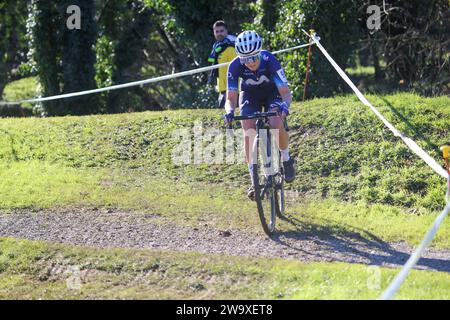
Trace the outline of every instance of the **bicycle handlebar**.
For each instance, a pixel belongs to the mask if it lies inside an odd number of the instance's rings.
[[[262,118],[266,118],[274,116],[278,116],[281,114],[280,113],[275,111],[271,111],[269,112],[259,112],[251,115],[243,116],[236,116],[232,119],[235,120],[245,120]],[[283,123],[286,131],[289,131],[289,128],[286,119],[283,119]],[[229,129],[232,128],[232,124],[231,123],[227,126]]]
[[[256,113],[251,115],[243,116],[237,116],[233,117],[233,120],[245,120],[261,118],[267,118],[273,116],[277,116],[278,114],[278,112],[270,111],[272,112],[264,112]]]

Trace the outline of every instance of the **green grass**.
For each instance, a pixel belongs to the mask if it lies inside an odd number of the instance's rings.
[[[180,223],[194,225],[206,220],[219,228],[228,226],[235,229],[260,230],[253,204],[245,200],[245,190],[248,184],[248,174],[245,164],[199,164],[177,165],[171,160],[172,152],[178,141],[172,137],[174,129],[192,129],[194,123],[202,121],[204,128],[221,128],[220,110],[180,110],[175,111],[80,117],[60,117],[44,119],[0,119],[0,207],[6,210],[25,207],[46,208],[71,205],[78,206],[105,206],[157,213]],[[375,116],[353,96],[330,99],[318,99],[294,105],[290,118],[291,134],[291,151],[297,158],[298,179],[287,188],[296,196],[288,206],[288,213],[296,218],[326,227],[340,225],[370,230],[385,241],[405,240],[414,245],[422,237],[435,215],[444,205],[445,181],[430,169],[385,128]],[[377,98],[373,96],[368,97],[398,128],[415,139],[436,159],[440,157],[438,147],[449,138],[449,97],[425,98],[410,94],[399,94]],[[442,228],[442,233],[433,244],[439,247],[449,247],[448,228]],[[406,117],[407,123],[400,120],[399,115]],[[287,231],[291,226],[281,225]]]
[[[291,187],[303,193],[337,198],[346,201],[362,201],[400,206],[409,208],[420,207],[437,210],[443,207],[444,202],[445,182],[430,169],[399,140],[392,135],[374,115],[353,96],[330,99],[317,99],[301,104],[295,104],[289,121],[292,128],[291,151],[298,158],[297,169],[299,177]],[[212,183],[233,181],[242,186],[248,180],[245,165],[211,165],[205,164],[175,165],[171,158],[174,147],[180,142],[172,136],[175,129],[192,130],[195,121],[202,121],[204,128],[221,128],[220,110],[180,110],[174,111],[83,117],[68,117],[44,119],[1,119],[0,136],[0,161],[4,163],[37,160],[72,168],[145,168],[149,174],[163,177],[172,181],[189,180]],[[414,139],[439,162],[441,157],[438,147],[449,139],[449,97],[425,98],[409,94],[400,94],[381,98],[369,97],[393,123]],[[394,112],[409,120],[407,126]]]
[[[345,70],[347,74],[352,75],[374,75],[375,73],[375,68],[372,66],[358,66],[354,68],[348,68]]]
[[[96,298],[119,299],[129,298],[154,299],[307,299],[376,299],[396,274],[397,270],[339,263],[303,263],[278,259],[265,259],[229,257],[191,253],[178,253],[161,251],[105,249],[92,249],[5,238],[0,238],[0,298],[53,299],[77,299]],[[450,299],[450,275],[446,273],[421,271],[414,270],[395,298],[402,299]]]
[[[179,224],[194,226],[207,223],[211,227],[261,232],[254,204],[244,197],[248,184],[248,173],[245,164],[198,164],[176,165],[171,158],[173,150],[179,141],[173,138],[174,129],[192,130],[194,123],[201,120],[204,128],[221,128],[221,110],[184,110],[96,116],[14,119],[0,119],[0,209],[7,212],[16,208],[111,207],[156,214]],[[290,193],[287,211],[291,221],[278,223],[282,232],[325,233],[331,237],[356,233],[369,240],[377,238],[383,241],[405,241],[414,246],[419,242],[436,215],[444,206],[445,181],[438,176],[391,134],[374,115],[352,95],[330,99],[317,99],[293,105],[290,118],[291,136],[291,152],[296,156],[298,179],[288,187]],[[273,259],[269,260],[127,250],[95,250],[3,239],[0,243],[3,252],[0,261],[0,297],[55,298],[90,298],[95,297],[146,298],[276,298],[280,291],[285,298],[376,298],[379,293],[366,289],[367,267],[347,264],[304,264]],[[449,140],[450,97],[426,98],[411,94],[397,94],[379,97],[368,97],[394,125],[413,139],[440,162],[439,146]],[[436,272],[413,271],[398,298],[448,298],[448,275]],[[81,292],[68,291],[63,277],[45,277],[46,263],[56,260],[69,265],[82,265],[82,270],[92,270],[92,276]],[[440,248],[450,248],[450,222],[447,218],[431,245]],[[139,280],[146,265],[146,261],[163,261],[166,266],[163,273],[156,272],[143,282]],[[394,275],[396,270],[382,269],[382,289]],[[17,253],[4,255],[10,249]]]
[[[166,179],[149,175],[145,170],[131,169],[121,169],[67,168],[35,161],[13,163],[7,166],[0,166],[0,206],[6,210],[17,208],[50,208],[67,206],[86,207],[111,207],[145,213],[153,213],[182,225],[195,226],[206,223],[210,226],[220,229],[232,229],[250,232],[262,232],[256,212],[254,204],[246,199],[245,194],[246,187],[233,184],[223,184],[196,182],[171,183]],[[290,191],[288,197],[287,215],[295,219],[297,223],[278,222],[280,231],[288,232],[292,231],[305,232],[325,231],[330,234],[357,233],[366,238],[369,232],[384,241],[405,241],[414,246],[420,241],[435,217],[429,209],[408,209],[382,204],[369,204],[362,202],[344,202],[335,198],[323,199],[303,196]],[[446,220],[431,245],[442,248],[450,248],[450,220]]]
[[[36,77],[29,77],[25,78],[9,83],[5,88],[3,94],[3,99],[6,101],[17,101],[26,99],[30,99],[36,96],[36,93],[38,85],[38,81]],[[23,104],[23,107],[32,108],[32,104]]]

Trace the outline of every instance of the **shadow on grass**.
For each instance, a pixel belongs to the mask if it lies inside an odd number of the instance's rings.
[[[283,231],[277,232],[271,239],[277,243],[304,254],[312,256],[319,260],[352,263],[362,263],[371,265],[388,266],[403,266],[411,255],[397,250],[389,243],[382,240],[373,234],[365,230],[348,225],[343,224],[337,225],[331,225],[332,221],[327,219],[323,219],[319,224],[302,221],[291,215],[281,218],[296,230]],[[450,272],[450,256],[448,260],[436,258],[421,258],[416,265],[421,269],[425,268],[439,271]],[[320,250],[305,249],[302,245],[302,240],[313,241]]]
[[[438,146],[434,144],[422,134],[422,132],[416,127],[399,111],[385,98],[384,97],[380,97],[381,100],[388,106],[392,113],[393,113],[400,119],[404,122],[413,135],[413,136],[418,138],[426,143],[428,147],[432,149],[438,154],[440,154],[440,151]]]

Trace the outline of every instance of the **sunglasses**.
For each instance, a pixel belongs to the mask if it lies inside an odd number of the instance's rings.
[[[257,62],[259,60],[260,56],[261,55],[257,54],[256,55],[245,57],[239,57],[241,64],[247,64]]]

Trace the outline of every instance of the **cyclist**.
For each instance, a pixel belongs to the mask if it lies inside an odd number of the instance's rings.
[[[281,116],[269,118],[270,128],[279,130],[279,138],[278,145],[281,154],[286,182],[292,182],[295,178],[294,159],[289,156],[289,136],[284,127],[283,120],[289,115],[289,106],[292,100],[292,95],[282,67],[277,59],[268,51],[262,49],[263,39],[254,31],[244,31],[237,36],[235,47],[238,56],[231,63],[228,68],[227,99],[225,105],[226,114],[224,117],[227,124],[233,121],[235,107],[239,99],[240,115],[245,116],[260,112],[264,106],[270,111],[278,110]],[[250,133],[256,129],[256,119],[242,120],[242,125],[244,132],[244,139],[245,155],[252,183],[248,191],[248,197],[254,201],[254,187],[252,171],[253,165],[249,155],[254,136]],[[238,95],[238,78],[241,78],[241,91]]]
[[[228,28],[226,24],[223,20],[218,20],[213,25],[213,31],[216,41],[213,46],[208,61],[214,65],[232,61],[236,57],[235,46],[235,41],[236,37],[228,34]],[[218,103],[218,107],[223,108],[225,103],[226,97],[227,75],[227,68],[226,66],[219,69],[212,70],[208,79],[208,83],[211,84],[217,79],[217,91],[219,92]]]

